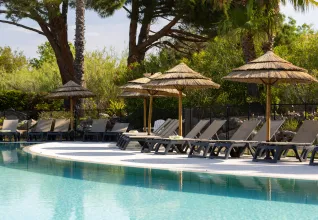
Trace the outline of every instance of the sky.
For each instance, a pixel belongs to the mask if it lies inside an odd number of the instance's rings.
[[[106,18],[101,18],[93,11],[86,11],[86,31],[85,35],[86,39],[86,50],[90,51],[98,49],[100,50],[106,47],[108,49],[112,49],[119,54],[127,51],[128,45],[129,20],[124,10],[118,10],[112,17]],[[9,46],[16,50],[22,51],[29,58],[37,57],[37,47],[46,41],[46,37],[30,31],[14,26],[2,23],[0,23],[0,47]],[[318,30],[318,8],[310,8],[306,13],[296,12],[290,4],[281,7],[281,11],[287,16],[293,17],[297,22],[298,25],[305,23],[313,25],[314,29]],[[70,9],[68,18],[69,30],[69,41],[73,42],[75,33],[75,11]],[[21,23],[34,28],[38,28],[37,24],[30,20],[22,20]],[[155,24],[155,30],[161,27],[162,23]],[[4,19],[4,16],[0,16],[0,19]]]

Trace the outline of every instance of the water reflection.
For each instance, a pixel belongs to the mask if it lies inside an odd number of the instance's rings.
[[[240,177],[224,175],[215,175],[187,172],[176,172],[159,170],[147,168],[147,169],[82,163],[78,162],[62,161],[29,155],[22,151],[19,145],[11,146],[1,144],[2,159],[0,158],[1,165],[9,168],[26,170],[30,172],[40,173],[74,179],[109,183],[119,185],[136,186],[140,187],[194,193],[243,198],[272,201],[281,201],[295,203],[314,204],[318,204],[318,181],[307,181],[288,179],[262,178],[252,177]],[[84,191],[89,190],[83,185],[82,181],[78,181],[73,188],[82,193],[76,193],[77,199],[73,199],[65,198],[62,196],[70,192],[64,192],[63,183],[62,178],[57,193],[57,202],[64,200],[67,205],[59,212],[67,213],[68,217],[75,214],[77,219],[81,219],[83,213],[84,207],[82,207],[83,202]],[[121,200],[129,203],[130,199]],[[138,195],[130,195],[134,198]],[[127,206],[127,204],[122,205]]]

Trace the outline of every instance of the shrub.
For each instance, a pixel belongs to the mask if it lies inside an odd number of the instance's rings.
[[[61,100],[49,100],[45,98],[46,94],[47,93],[41,93],[25,92],[13,90],[8,90],[10,91],[1,91],[0,94],[0,108],[1,110],[5,110],[11,108],[12,108],[18,111],[29,110],[57,110],[61,109],[63,105]]]
[[[287,120],[286,120],[282,127],[282,130],[297,131],[297,129],[299,125],[299,121],[296,119],[289,119]]]

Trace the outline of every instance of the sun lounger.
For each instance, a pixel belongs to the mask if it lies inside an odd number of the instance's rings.
[[[165,120],[161,119],[157,120],[154,122],[153,131],[154,129],[154,131],[158,129],[164,122],[165,124]]]
[[[157,139],[155,145],[156,145],[155,150],[155,154],[166,154],[175,150],[178,153],[184,153],[188,147],[185,145],[186,141],[184,139],[193,139],[198,137],[201,133],[202,129],[208,124],[210,120],[200,120],[193,128],[185,137],[185,138],[181,140],[182,139],[173,139],[167,138]],[[162,147],[166,148],[164,152],[159,152],[161,146]],[[185,150],[183,149],[184,147],[185,149]],[[146,142],[149,144],[147,141]]]
[[[108,120],[106,119],[94,119],[93,121],[91,130],[89,132],[85,132],[83,136],[83,141],[86,141],[88,137],[91,137],[93,139],[95,138],[97,142],[99,139],[99,137],[103,137],[104,132],[105,133]]]
[[[47,140],[55,140],[59,138],[60,138],[61,142],[63,139],[63,135],[66,136],[66,139],[70,139],[69,138],[70,119],[55,119],[54,123],[54,127],[53,131],[47,133]]]
[[[18,123],[18,119],[14,120],[9,120],[5,119],[3,122],[2,130],[0,130],[0,140],[4,140],[5,137],[8,137],[10,141],[13,136],[15,141],[20,140],[20,134],[17,130]]]
[[[28,141],[32,141],[33,139],[37,140],[38,136],[42,142],[45,135],[46,137],[47,132],[50,132],[52,127],[53,119],[49,119],[47,120],[39,119],[34,128],[28,134]]]
[[[317,166],[318,164],[318,163],[316,163],[314,162],[316,153],[318,153],[318,147],[315,147],[312,152],[311,158],[310,161],[310,165],[315,166]]]
[[[160,133],[165,127],[169,125],[170,122],[171,124],[172,119],[168,119],[156,129],[150,134],[152,135],[156,135],[160,134]],[[148,135],[148,132],[124,132],[121,136],[135,136]],[[118,139],[120,140],[121,137]]]
[[[115,138],[117,142],[119,136],[123,133],[127,131],[129,124],[130,123],[122,123],[116,122],[112,129],[110,130],[112,131],[106,131],[103,135],[103,139],[102,139],[104,142],[105,138],[106,138],[110,140],[111,140],[112,137],[116,137]]]
[[[261,160],[270,162],[275,163],[282,158],[286,156],[289,150],[293,150],[297,159],[301,162],[306,161],[308,155],[314,148],[313,144],[316,139],[318,132],[318,121],[310,121],[308,120],[303,122],[303,123],[292,140],[291,142],[262,142],[258,144],[256,152],[252,160],[256,162]],[[266,152],[266,157],[263,159],[261,159],[263,150]],[[274,158],[272,160],[270,157],[270,152]],[[301,154],[299,154],[298,150],[302,150]]]
[[[227,120],[214,120],[206,130],[202,133],[198,139],[191,140],[187,140],[187,143],[190,147],[189,157],[193,157],[192,156],[194,153],[194,151],[199,152],[202,150],[202,146],[200,140],[213,140],[214,136],[215,137],[217,141],[218,139],[217,133],[222,126],[223,126],[226,121]],[[205,144],[206,143],[202,144],[205,145]]]
[[[146,132],[124,132],[119,138],[117,142],[117,145],[119,148],[123,148],[127,141],[129,142],[130,141],[130,137],[135,136],[145,136],[149,134]],[[162,132],[164,132],[171,124],[171,123],[176,120],[169,119],[167,119],[159,128],[149,135],[154,136],[160,136]]]
[[[130,142],[133,141],[138,141],[142,147],[141,151],[144,152],[146,148],[152,150],[152,148],[150,148],[144,144],[145,141],[151,138],[153,139],[165,137],[168,137],[174,134],[178,127],[178,120],[172,120],[166,128],[161,131],[159,135],[150,135],[132,136],[127,136],[125,141],[121,148],[123,150],[125,150]]]
[[[250,120],[244,122],[233,135],[230,140],[206,140],[202,139],[196,140],[191,143],[192,146],[195,145],[199,145],[203,151],[203,155],[195,155],[193,149],[193,148],[190,150],[189,157],[206,157],[208,152],[212,152],[210,154],[210,158],[221,158],[228,159],[229,156],[232,151],[232,149],[236,146],[238,147],[243,144],[243,147],[246,143],[246,140],[249,138],[253,131],[257,126],[260,122],[259,120]],[[225,156],[223,157],[219,156],[220,151],[225,148]]]

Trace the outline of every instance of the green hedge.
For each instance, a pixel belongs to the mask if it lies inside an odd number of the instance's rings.
[[[49,100],[44,97],[48,94],[44,93],[39,93],[25,92],[14,90],[11,90],[7,91],[0,91],[0,110],[6,110],[10,108],[12,108],[18,111],[29,110],[61,110],[63,106],[63,100]]]

